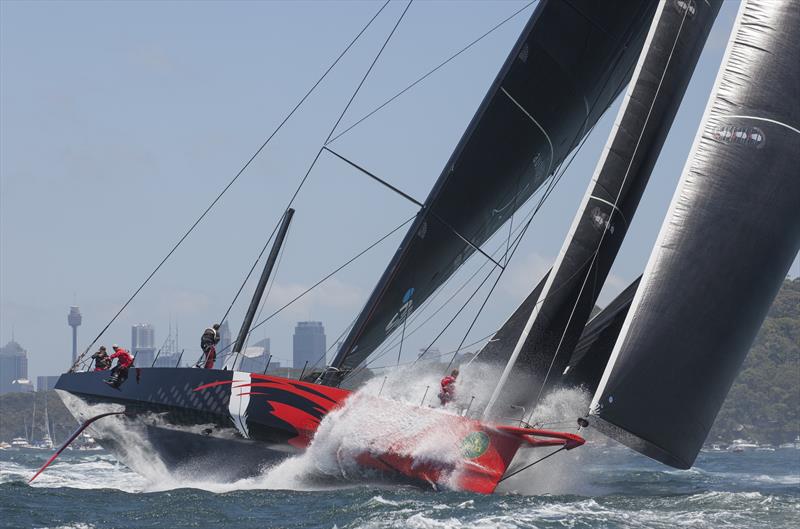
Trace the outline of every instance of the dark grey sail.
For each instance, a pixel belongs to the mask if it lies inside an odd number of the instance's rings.
[[[503,350],[497,349],[481,355],[483,362],[506,364],[500,383],[487,408],[488,414],[498,400],[503,407],[513,400],[530,399],[531,395],[511,397],[510,387],[504,383],[513,370],[516,376],[529,375],[534,396],[560,382],[560,375],[567,366],[623,241],[684,94],[722,1],[698,2],[663,0],[659,5],[633,78],[601,159],[553,268],[526,325],[518,330],[523,339],[514,347]]]
[[[625,289],[607,306],[589,321],[585,327],[572,354],[567,367],[559,378],[559,385],[571,387],[580,387],[593,394],[598,386],[622,327],[641,279],[640,276]]]
[[[645,455],[677,468],[691,467],[772,302],[800,247],[800,39],[800,3],[795,0],[748,0],[741,6],[720,72],[686,166],[609,363],[592,402],[590,422],[596,428]]]
[[[629,80],[656,6],[655,0],[610,0],[602,3],[594,0],[542,0],[524,29],[404,239],[381,278],[331,365],[340,371],[329,370],[323,381],[335,384],[362,361],[394,331],[504,223],[544,183],[608,107]]]

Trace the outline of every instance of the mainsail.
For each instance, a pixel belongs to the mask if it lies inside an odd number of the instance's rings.
[[[514,347],[481,352],[483,362],[506,363],[506,368],[486,408],[489,414],[496,403],[530,398],[530,391],[516,397],[509,394],[518,384],[507,385],[506,381],[513,371],[518,376],[530,375],[534,394],[541,394],[544,385],[557,384],[569,360],[623,241],[714,21],[721,5],[721,0],[700,3],[671,0],[660,2],[643,50],[608,142],[562,248],[527,321],[518,331],[519,340]]]
[[[357,366],[394,331],[496,231],[547,180],[608,107],[628,81],[656,6],[655,0],[616,0],[598,3],[594,0],[542,0],[524,29],[409,230],[334,359],[333,368],[324,378],[325,383],[339,383],[341,376]]]
[[[673,467],[691,467],[776,293],[800,248],[800,103],[800,3],[795,0],[746,0],[741,6],[723,62],[687,164],[608,365],[593,400],[590,421],[594,427],[638,451]]]

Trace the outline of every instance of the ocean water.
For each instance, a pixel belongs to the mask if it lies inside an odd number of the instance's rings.
[[[301,480],[287,481],[266,468],[264,478],[223,485],[203,480],[202,475],[185,481],[138,476],[105,452],[66,451],[32,486],[26,482],[50,454],[40,450],[0,450],[0,528],[118,529],[129,528],[327,528],[672,528],[800,528],[800,450],[780,449],[773,452],[752,451],[740,453],[702,452],[693,469],[682,471],[665,467],[617,446],[591,440],[587,446],[565,453],[502,484],[497,494],[489,496],[450,491],[436,492],[393,483],[346,480],[303,484]],[[283,465],[284,472],[298,472],[298,468]],[[284,483],[296,484],[288,491]]]

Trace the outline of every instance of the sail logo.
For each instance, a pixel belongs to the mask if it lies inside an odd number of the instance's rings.
[[[694,0],[674,0],[673,6],[677,12],[683,15],[685,12],[687,17],[691,19],[696,15],[697,9],[696,5]]]
[[[614,227],[610,219],[609,215],[602,211],[598,206],[592,209],[590,216],[593,225],[598,231],[607,230],[612,234],[614,233]]]
[[[764,147],[765,137],[763,132],[760,128],[751,126],[744,126],[725,125],[717,127],[713,132],[712,135],[715,140],[725,143],[760,148]]]
[[[466,458],[471,459],[475,459],[483,455],[488,449],[490,442],[488,435],[482,431],[475,431],[466,436],[462,441],[461,445],[462,455]]]
[[[409,288],[404,295],[402,301],[402,305],[396,314],[394,315],[385,328],[386,333],[388,334],[395,330],[398,326],[404,322],[413,309],[413,301],[412,297],[414,292],[414,288]]]

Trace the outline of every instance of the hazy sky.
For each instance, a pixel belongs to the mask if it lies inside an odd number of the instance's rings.
[[[84,348],[380,5],[370,2],[4,2],[0,6],[0,343],[14,337],[28,350],[30,376],[59,373],[68,366],[71,347],[67,308],[76,300],[84,316],[78,343]],[[155,325],[157,345],[166,337],[169,320],[178,324],[187,359],[196,357],[203,328],[221,317],[322,141],[406,3],[392,3],[348,56],[252,165],[100,342],[129,344],[131,324],[147,321]],[[531,8],[335,143],[335,148],[418,199],[425,197],[529,15]],[[297,200],[297,212],[264,316],[414,213],[416,208],[332,157],[323,155]],[[343,121],[341,130],[527,2],[419,2],[413,5]],[[725,2],[602,299],[605,303],[642,271],[684,164],[726,44],[738,3]],[[476,339],[496,329],[537,282],[556,256],[606,139],[617,105],[603,118],[537,218],[471,337]],[[294,322],[309,319],[324,321],[330,344],[357,313],[402,236],[401,231],[310,296],[256,331],[255,338],[270,337],[276,361],[290,358]],[[411,357],[431,339],[453,312],[446,309],[406,341],[404,356]],[[458,344],[474,311],[469,311],[439,343],[442,352]],[[250,286],[232,314],[232,330],[237,330],[251,290]],[[483,262],[475,256],[458,277],[465,278]],[[800,274],[797,260],[791,275]]]

